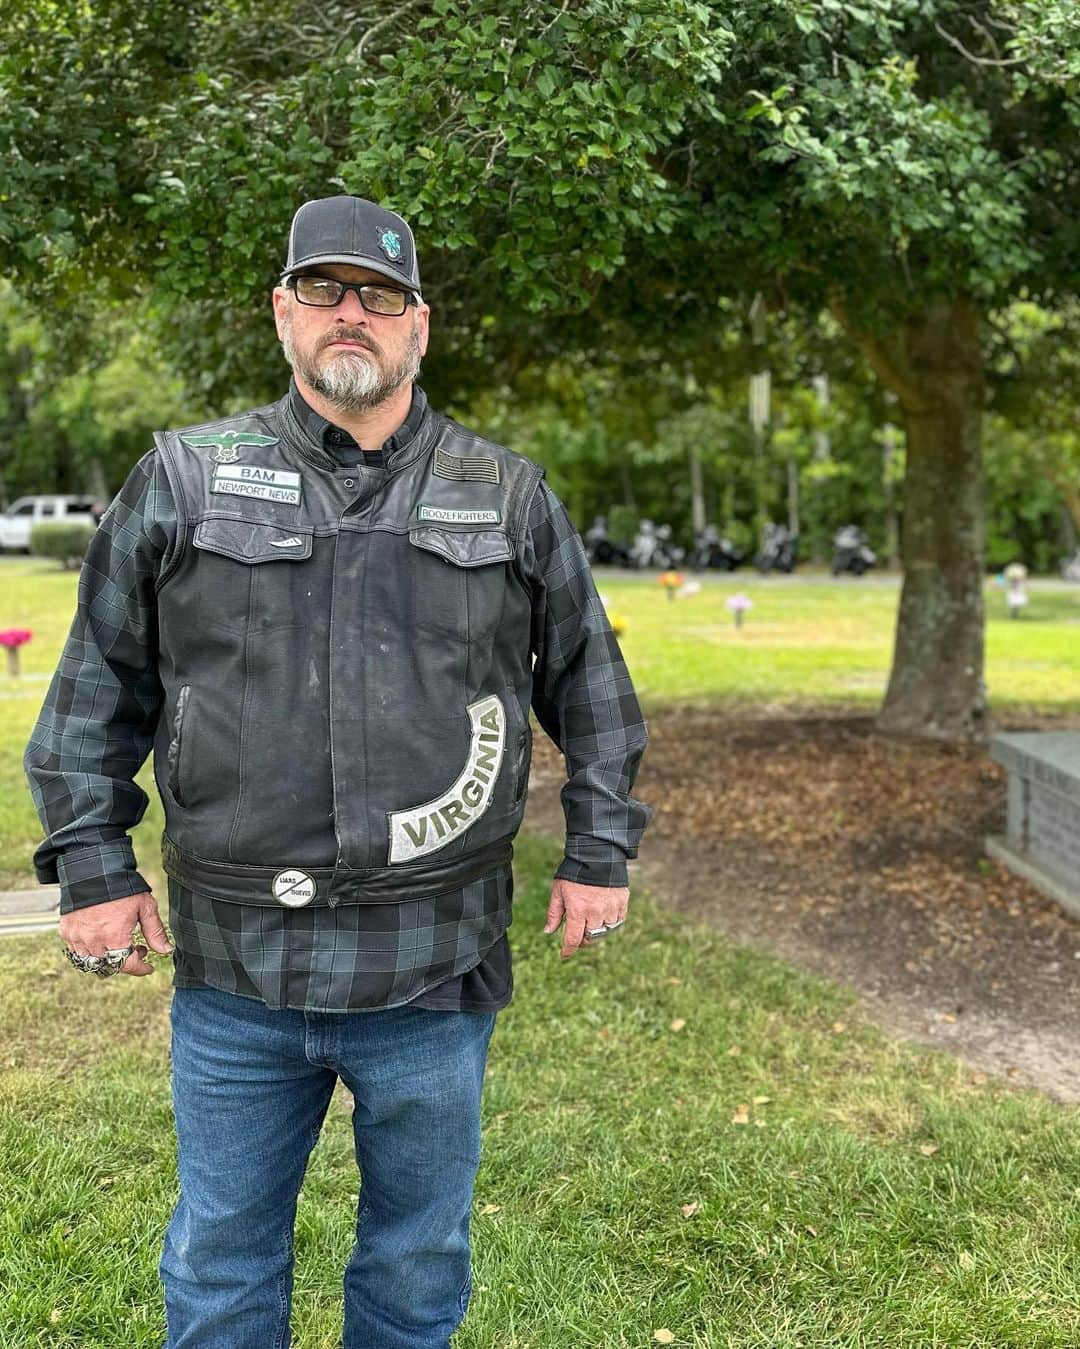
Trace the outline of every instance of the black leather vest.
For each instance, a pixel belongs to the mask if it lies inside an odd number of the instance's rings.
[[[515,565],[517,546],[542,466],[476,436],[427,407],[414,439],[390,453],[386,468],[355,467],[344,477],[295,417],[287,399],[241,416],[157,437],[177,505],[179,538],[158,586],[159,668],[166,699],[154,746],[155,774],[165,807],[164,866],[169,875],[196,891],[245,903],[289,905],[379,902],[424,897],[457,887],[508,862],[524,810],[531,746],[528,713],[531,695],[530,594]]]

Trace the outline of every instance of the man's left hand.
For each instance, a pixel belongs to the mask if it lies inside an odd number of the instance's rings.
[[[595,929],[604,924],[612,925],[625,920],[629,901],[629,889],[625,887],[606,887],[582,884],[558,878],[553,881],[544,934],[554,933],[565,918],[561,956],[565,961],[584,945],[590,944],[585,935],[587,929]]]

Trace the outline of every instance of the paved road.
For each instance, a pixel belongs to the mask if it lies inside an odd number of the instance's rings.
[[[56,928],[59,915],[59,887],[42,887],[33,890],[0,892],[0,936],[42,932]]]

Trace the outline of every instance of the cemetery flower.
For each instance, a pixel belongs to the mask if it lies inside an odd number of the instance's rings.
[[[736,627],[741,627],[744,613],[753,608],[753,602],[747,595],[741,592],[737,592],[728,598],[725,606],[733,613]]]
[[[675,599],[675,591],[683,584],[684,578],[680,572],[673,570],[668,570],[661,573],[658,578],[659,584],[663,585],[666,589],[669,600]]]
[[[25,629],[14,628],[0,631],[0,646],[7,648],[9,674],[16,676],[20,674],[19,647],[32,639],[32,632]]]

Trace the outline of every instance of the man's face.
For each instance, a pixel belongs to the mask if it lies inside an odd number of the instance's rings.
[[[376,315],[365,310],[355,292],[346,292],[339,304],[328,308],[301,304],[290,289],[280,286],[274,289],[273,302],[277,331],[287,359],[295,374],[341,412],[358,412],[378,406],[416,378],[427,347],[429,307],[425,305],[409,305],[401,316]],[[309,272],[341,281],[393,285],[387,278],[367,269],[341,264],[326,264],[311,268]]]

